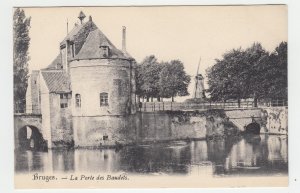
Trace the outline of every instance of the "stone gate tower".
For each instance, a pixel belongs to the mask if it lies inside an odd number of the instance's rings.
[[[48,147],[52,148],[61,145],[74,143],[77,146],[97,146],[101,144],[111,144],[118,140],[123,138],[121,134],[130,132],[121,130],[125,128],[125,117],[136,113],[135,90],[136,90],[135,75],[136,61],[126,52],[126,26],[122,27],[122,50],[117,48],[96,25],[93,21],[91,16],[85,21],[85,14],[80,11],[79,17],[80,23],[76,23],[72,29],[59,44],[59,53],[52,63],[46,68],[32,74],[29,81],[30,83],[27,94],[28,107],[27,112],[34,112],[39,110],[42,115],[42,119],[43,129],[46,131],[49,141]]]

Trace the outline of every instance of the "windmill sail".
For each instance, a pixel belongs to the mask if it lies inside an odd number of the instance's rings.
[[[195,99],[197,95],[196,91],[197,92],[198,83],[197,78],[197,77],[199,73],[199,69],[201,61],[201,57],[200,57],[197,69],[197,72],[195,76],[195,84],[194,93],[194,97]]]

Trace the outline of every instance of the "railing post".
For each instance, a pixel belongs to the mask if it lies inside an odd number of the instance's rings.
[[[164,110],[164,102],[162,103],[163,105],[163,112]]]
[[[146,112],[146,103],[144,103],[144,112]]]
[[[171,112],[172,110],[172,101],[171,103]]]

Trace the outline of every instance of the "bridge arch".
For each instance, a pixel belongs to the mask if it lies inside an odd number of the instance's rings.
[[[18,149],[25,150],[31,149],[34,150],[43,150],[47,149],[47,145],[45,140],[44,139],[42,134],[37,127],[36,127],[32,125],[25,125],[18,130],[18,140],[19,144],[18,145]]]
[[[15,145],[15,149],[22,149],[29,150],[27,149],[38,150],[46,150],[48,147],[48,143],[45,132],[42,127],[42,116],[38,114],[15,114],[14,117],[14,125]]]
[[[250,134],[260,134],[260,130],[261,128],[260,124],[256,122],[253,122],[251,123],[246,126],[245,127],[245,133]]]

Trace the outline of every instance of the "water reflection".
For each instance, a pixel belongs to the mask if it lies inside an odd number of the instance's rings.
[[[32,172],[36,171],[45,172],[52,172],[56,173],[61,172],[103,172],[118,172],[122,171],[130,173],[147,174],[159,175],[160,174],[178,174],[209,175],[258,175],[262,174],[279,175],[287,175],[288,169],[288,162],[287,147],[288,141],[287,136],[275,136],[262,135],[258,136],[250,136],[224,140],[202,141],[196,141],[186,142],[182,141],[163,143],[156,143],[152,145],[145,145],[125,147],[117,151],[113,149],[97,150],[78,149],[76,150],[52,150],[48,152],[18,151],[15,152],[15,168],[16,172]]]

